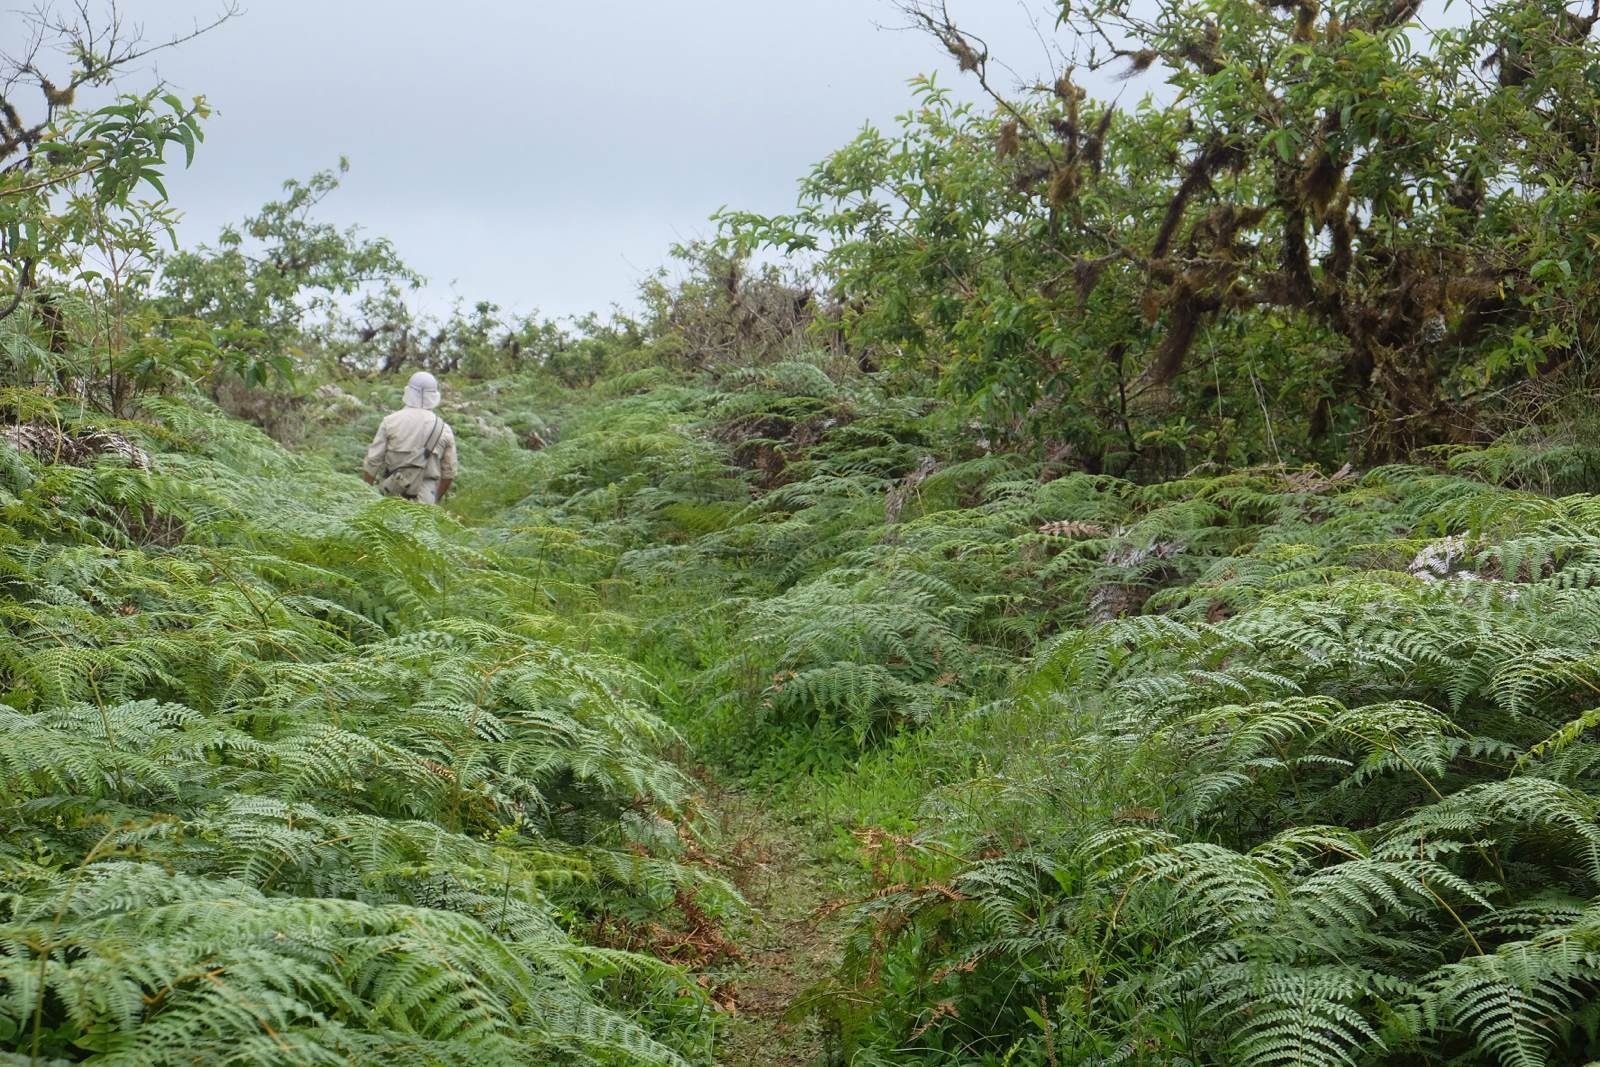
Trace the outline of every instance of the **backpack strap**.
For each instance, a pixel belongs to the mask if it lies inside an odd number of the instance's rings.
[[[423,456],[425,464],[432,457],[434,449],[442,437],[444,426],[443,420],[434,414],[434,427],[425,446]]]

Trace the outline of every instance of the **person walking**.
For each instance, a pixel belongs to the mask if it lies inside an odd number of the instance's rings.
[[[394,496],[429,504],[438,504],[449,490],[457,474],[457,450],[452,428],[433,411],[441,397],[436,377],[426,372],[418,372],[410,378],[403,395],[404,406],[383,419],[365,456],[362,477],[369,484],[376,485],[385,496]]]

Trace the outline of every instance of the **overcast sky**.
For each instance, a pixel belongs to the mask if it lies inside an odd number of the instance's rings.
[[[204,94],[217,110],[192,171],[168,183],[184,216],[183,240],[201,242],[277,193],[283,181],[351,159],[343,188],[324,204],[324,217],[393,238],[403,256],[431,280],[422,304],[441,311],[453,297],[492,299],[509,310],[564,315],[630,302],[640,277],[666,261],[670,244],[713,232],[706,218],[722,205],[775,213],[794,205],[797,178],[867,122],[889,123],[911,100],[907,79],[930,71],[971,93],[937,45],[923,34],[894,29],[904,20],[887,0],[394,0],[243,0],[244,14],[209,35],[159,58],[158,73],[184,94]],[[951,0],[958,23],[987,37],[994,53],[1029,78],[1049,72],[1051,57],[1034,26],[1051,35],[1048,0]],[[120,0],[125,14],[156,38],[217,11],[211,0]]]

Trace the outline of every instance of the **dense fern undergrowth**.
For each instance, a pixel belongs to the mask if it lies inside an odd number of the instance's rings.
[[[664,712],[703,756],[763,783],[818,818],[862,872],[840,974],[805,1000],[832,1024],[841,1061],[853,1063],[1573,1063],[1600,1056],[1594,993],[1600,974],[1597,657],[1597,456],[1583,428],[1529,430],[1486,448],[1419,454],[1415,463],[1363,471],[1202,471],[1148,486],[997,453],[942,407],[798,360],[691,384],[651,370],[612,378],[582,396],[479,397],[476,402],[570,420],[559,444],[529,457],[506,444],[479,461],[528,492],[485,528],[567,584],[545,594],[585,608],[562,613],[560,642],[623,651],[659,682]]]
[[[705,1001],[667,964],[584,935],[603,915],[624,923],[655,915],[678,898],[727,899],[720,887],[681,863],[685,778],[657,755],[671,734],[650,711],[646,680],[614,658],[545,640],[541,574],[519,555],[481,544],[443,513],[378,500],[354,479],[293,455],[196,399],[145,402],[139,421],[91,420],[32,395],[6,397],[18,424],[0,450],[1,726],[0,1045],[29,1063],[96,1057],[114,1063],[682,1062],[705,1057]]]
[[[301,179],[210,242],[181,249],[166,182],[202,145],[211,107],[144,73],[151,56],[210,32],[148,39],[112,5],[84,1],[18,10],[0,78],[0,1062],[12,1064],[713,1065],[823,1053],[836,1065],[1356,1067],[1600,1065],[1600,421],[1593,416],[1600,278],[1600,3],[1490,1],[1440,16],[1413,0],[1050,0],[1066,70],[1015,73],[933,0],[893,3],[970,81],[915,78],[910,109],[814,166],[791,214],[717,213],[716,234],[641,281],[634,310],[557,321],[464,299],[437,316],[393,243],[317,217],[348,164]],[[354,475],[375,424],[417,369],[442,375],[463,474],[442,510],[382,499]],[[774,1004],[825,971],[795,1002],[806,1052],[787,1047]],[[1095,101],[1089,89],[1144,73],[1166,87]],[[761,926],[746,902],[807,882]],[[502,166],[463,154],[458,194]],[[810,929],[789,917],[829,897]]]
[[[827,1021],[840,1063],[1546,1064],[1600,1058],[1600,743],[1600,506],[1587,493],[1600,479],[1587,433],[1550,429],[1369,471],[1207,470],[1144,486],[993,451],[950,410],[804,359],[708,378],[646,368],[573,391],[537,376],[466,384],[448,400],[467,472],[453,515],[375,498],[348,473],[394,386],[344,382],[314,398],[300,457],[192,399],[153,401],[118,423],[19,392],[7,398],[14,422],[36,428],[0,447],[5,507],[0,975],[0,1043],[33,1062],[709,1062],[719,1024],[699,983],[649,931],[740,906],[702,854],[683,756],[762,784],[779,803],[808,813],[858,873],[839,972],[802,1003]]]

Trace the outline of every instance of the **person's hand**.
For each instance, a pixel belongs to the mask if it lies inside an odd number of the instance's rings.
[[[376,484],[376,477],[369,472],[362,470],[361,475],[364,482],[369,485],[373,485]]]

